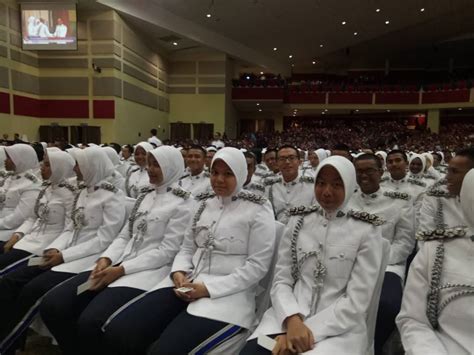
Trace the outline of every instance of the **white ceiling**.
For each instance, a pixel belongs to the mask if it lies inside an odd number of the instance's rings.
[[[160,32],[164,30],[184,39],[178,47],[189,47],[201,45],[219,50],[237,59],[283,73],[326,70],[333,71],[355,68],[383,68],[387,58],[397,67],[425,67],[448,66],[449,56],[455,56],[455,63],[468,63],[467,56],[474,53],[474,0],[229,0],[99,0],[99,2],[126,14],[127,19],[159,42]],[[314,60],[318,61],[316,65],[310,64]],[[211,18],[206,17],[207,12],[211,14]],[[180,50],[171,47],[169,51]],[[133,20],[135,16],[142,20]],[[343,27],[342,21],[348,22]],[[287,58],[291,54],[293,59]]]

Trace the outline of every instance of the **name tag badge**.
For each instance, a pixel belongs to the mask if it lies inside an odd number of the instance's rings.
[[[272,351],[275,346],[277,342],[273,339],[267,336],[268,335],[262,335],[262,334],[258,336],[257,343],[262,347],[270,351]]]
[[[79,295],[86,291],[90,289],[90,288],[93,284],[94,283],[90,280],[87,280],[86,282],[82,284],[77,287],[77,295]]]

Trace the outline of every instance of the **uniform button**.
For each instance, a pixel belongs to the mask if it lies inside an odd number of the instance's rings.
[[[322,226],[323,225],[325,227],[327,227],[328,223],[327,222],[323,222]]]

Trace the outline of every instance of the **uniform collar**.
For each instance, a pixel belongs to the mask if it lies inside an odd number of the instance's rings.
[[[370,194],[366,194],[361,191],[363,190],[360,190],[360,194],[363,199],[376,199],[381,193],[381,189],[379,186],[379,189],[375,192]]]
[[[202,172],[198,174],[193,176],[190,172],[189,177],[192,179],[196,179],[196,180],[201,178],[205,173],[205,169],[204,168]]]
[[[282,175],[282,182],[283,186],[287,187],[288,186],[293,186],[297,184],[299,179],[301,176],[301,172],[302,171],[298,170],[298,173],[295,179],[291,181],[287,182],[286,183]]]

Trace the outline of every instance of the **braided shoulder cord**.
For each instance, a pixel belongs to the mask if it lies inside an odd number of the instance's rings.
[[[130,238],[133,238],[133,231],[134,223],[137,218],[137,213],[140,206],[143,201],[148,194],[155,190],[151,190],[140,194],[140,195],[136,201],[130,215],[129,220],[129,234]]]
[[[82,189],[78,191],[74,198],[73,207],[71,215],[71,219],[73,220],[74,225],[74,229],[77,229],[78,227],[77,222],[77,218],[76,216],[79,211],[79,207],[78,209],[77,206],[80,195],[84,188],[82,188]]]
[[[268,200],[270,201],[274,215],[275,219],[277,219],[277,214],[274,205],[273,190],[273,186],[275,185],[271,184],[269,188]]]
[[[445,227],[444,219],[443,204],[441,198],[437,198],[437,208],[435,216],[435,220],[436,226],[437,229],[441,229]]]
[[[47,189],[51,186],[51,183],[46,181],[43,184],[44,188],[41,190],[36,199],[34,208],[34,212],[37,217],[37,218],[41,218],[39,215],[39,213],[40,201],[45,194]]]
[[[435,252],[435,258],[433,266],[431,273],[431,280],[430,285],[427,296],[427,305],[426,314],[429,321],[433,329],[438,329],[439,324],[438,322],[439,310],[440,288],[440,284],[441,280],[442,270],[444,259],[444,241],[440,241],[438,245]]]
[[[300,275],[300,266],[298,262],[297,249],[297,242],[299,235],[301,229],[304,223],[304,216],[300,216],[297,220],[294,228],[292,233],[290,247],[292,263],[291,266],[291,273],[293,280],[293,287],[299,279]]]
[[[128,197],[131,197],[131,193],[130,180],[131,175],[135,172],[139,170],[139,169],[134,170],[130,167],[127,172],[125,180],[125,191]]]
[[[193,231],[196,229],[197,222],[198,222],[203,212],[206,207],[206,201],[202,201],[195,215],[194,215],[192,223],[192,227]]]
[[[462,287],[468,287],[471,289],[461,290],[454,294],[449,297],[443,302],[441,304],[439,307],[438,314],[440,314],[448,304],[457,299],[461,297],[470,295],[474,295],[474,286],[468,285],[463,285],[465,286],[459,285]]]

